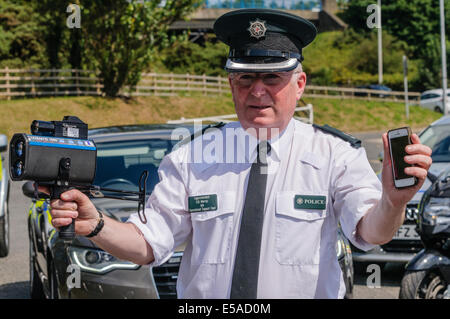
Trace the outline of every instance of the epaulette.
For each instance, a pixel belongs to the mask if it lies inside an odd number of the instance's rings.
[[[192,141],[196,138],[203,135],[206,131],[207,130],[211,128],[220,128],[224,126],[225,124],[224,122],[220,122],[216,124],[210,124],[206,126],[201,130],[199,130],[193,133],[191,136],[184,139],[180,141],[177,145],[177,147],[181,146],[188,143]]]
[[[313,126],[314,127],[332,135],[336,136],[344,140],[350,142],[351,146],[357,149],[361,147],[361,140],[360,140],[353,136],[343,132],[326,124],[322,126],[316,124],[312,124]]]

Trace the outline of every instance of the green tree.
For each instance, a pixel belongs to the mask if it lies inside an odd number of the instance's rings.
[[[35,1],[29,4],[38,15],[36,21],[43,27],[42,36],[45,43],[48,62],[48,66],[52,68],[61,68],[64,63],[64,58],[62,52],[64,41],[64,33],[67,32],[67,28],[65,24],[67,3],[63,1],[45,0],[41,0],[39,1]],[[25,4],[27,1],[23,1]]]
[[[439,6],[438,1],[432,0],[383,0],[381,5],[382,15],[382,29],[396,38],[408,44],[407,54],[410,58],[419,60],[419,77],[412,81],[412,85],[417,89],[422,89],[436,87],[440,87],[440,82],[438,78],[440,67],[440,55],[439,44],[440,29]],[[367,6],[375,2],[372,0],[349,0],[346,5],[344,11],[339,14],[342,19],[353,29],[369,37],[377,29],[369,29],[367,25],[367,19],[371,13],[367,11]],[[447,9],[445,13],[446,27],[446,34],[448,35],[450,31],[450,0],[445,0],[445,6]]]
[[[423,45],[423,39],[427,38],[430,34],[439,35],[440,30],[439,9],[439,5],[438,1],[432,0],[383,0],[381,5],[382,15],[382,26],[388,33],[405,42],[411,47],[414,58],[423,55],[422,49],[426,50]],[[349,0],[345,10],[339,14],[346,23],[358,32],[369,33],[375,31],[367,26],[367,20],[372,12],[367,12],[367,7],[375,2],[372,0]],[[446,21],[450,21],[450,11],[446,10]],[[450,24],[446,22],[446,33],[450,32]],[[445,0],[446,7],[450,6],[450,0]]]
[[[377,35],[373,33],[366,38],[362,37],[357,41],[359,45],[355,47],[348,62],[348,67],[355,70],[372,74],[377,74],[378,70],[378,53],[377,46],[378,48]],[[406,43],[402,42],[385,32],[383,32],[383,72],[386,74],[402,73],[402,57],[408,49]]]
[[[176,73],[204,74],[212,76],[222,75],[226,77],[227,73],[224,68],[227,58],[228,50],[228,46],[221,42],[213,43],[212,39],[205,42],[204,46],[187,41],[176,42],[166,50],[164,52],[164,58],[162,62],[167,70]]]
[[[45,62],[44,49],[40,42],[40,35],[42,30],[41,26],[37,23],[37,18],[36,14],[31,7],[24,4],[20,1],[9,0],[9,1],[2,0],[0,3],[0,67],[21,68],[27,67],[38,68]]]
[[[154,56],[176,38],[169,38],[167,31],[169,26],[174,22],[183,18],[192,11],[202,0],[172,0],[162,1],[156,0],[140,3],[136,1],[125,1],[105,0],[103,1],[84,1],[81,6],[82,14],[81,30],[86,54],[95,68],[99,70],[99,76],[103,79],[104,91],[107,96],[116,96],[121,88],[125,85],[135,86],[139,81],[142,70],[147,67]]]

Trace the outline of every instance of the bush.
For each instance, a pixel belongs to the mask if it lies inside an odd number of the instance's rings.
[[[336,31],[320,33],[315,41],[310,45],[304,49],[305,60],[304,67],[311,84],[319,85],[340,86],[353,86],[376,83],[378,82],[378,60],[377,37],[375,33],[364,36],[350,29],[343,32]],[[384,83],[394,89],[399,90],[403,89],[403,72],[402,57],[408,53],[408,46],[387,33],[383,33],[383,77]],[[417,61],[409,61],[409,74],[410,79],[417,77]]]
[[[206,41],[204,45],[205,46],[187,41],[182,41],[184,42],[176,43],[171,47],[163,51],[161,62],[166,70],[171,72],[178,73],[203,74],[214,76],[226,76],[227,74],[224,68],[227,58],[228,50],[228,46],[221,42]]]

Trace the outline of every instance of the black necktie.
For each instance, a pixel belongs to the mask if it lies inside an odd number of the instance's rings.
[[[257,295],[258,276],[261,242],[261,238],[264,215],[265,195],[267,180],[267,156],[270,152],[270,144],[266,142],[261,142],[257,148],[257,158],[251,167],[241,222],[233,275],[230,297],[232,299],[256,299]]]

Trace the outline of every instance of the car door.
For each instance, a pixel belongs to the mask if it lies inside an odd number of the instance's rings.
[[[429,108],[430,94],[422,94],[420,98],[420,106],[425,108]]]
[[[429,94],[424,94],[421,98],[420,105],[425,108],[432,110],[434,110],[435,107],[441,103],[441,95],[434,93],[427,93]]]

